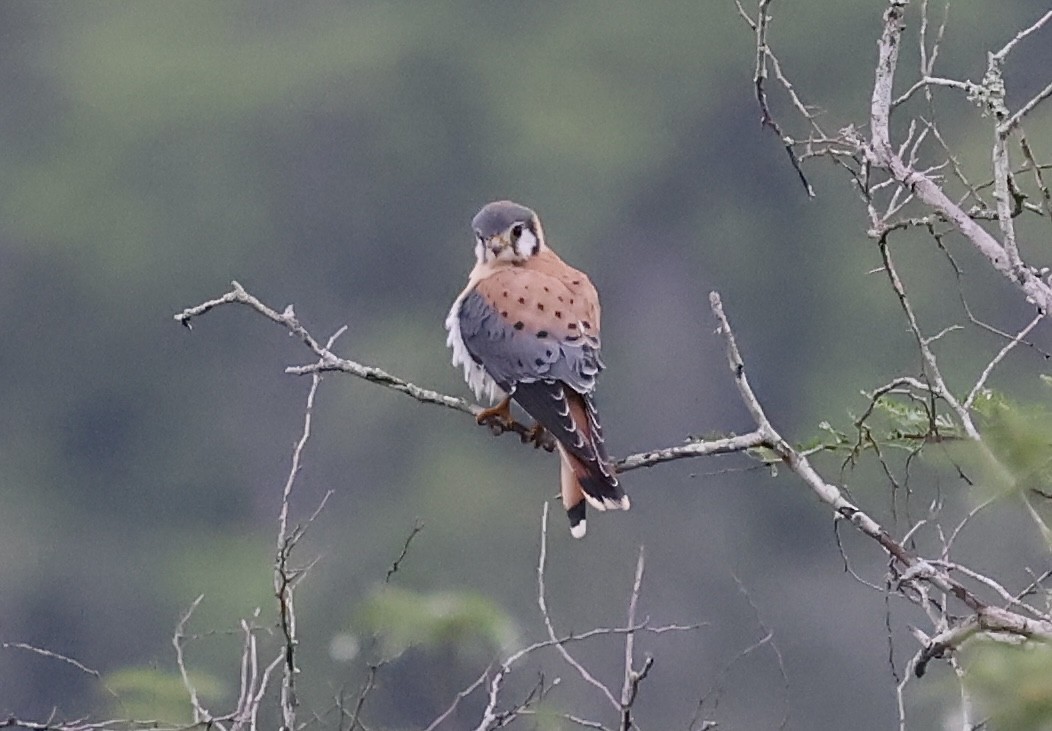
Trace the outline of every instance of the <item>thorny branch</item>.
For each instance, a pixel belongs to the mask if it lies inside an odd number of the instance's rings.
[[[323,346],[298,320],[290,304],[281,314],[263,303],[234,280],[233,289],[220,297],[186,309],[174,316],[175,320],[190,329],[192,320],[222,305],[235,303],[244,305],[283,327],[291,334],[296,336],[319,358],[318,362],[308,365],[287,367],[284,372],[295,375],[308,375],[328,371],[340,371],[402,393],[421,403],[440,406],[476,417],[485,407],[459,398],[422,387],[375,367],[337,356],[327,346]],[[618,471],[623,472],[685,458],[741,452],[761,445],[758,433],[751,433],[712,440],[689,439],[683,444],[630,455],[617,462]],[[510,427],[526,444],[532,440],[532,427],[516,422]]]
[[[600,627],[578,634],[560,636],[556,634],[547,606],[545,583],[549,504],[544,502],[541,519],[541,539],[537,571],[538,604],[548,635],[547,639],[533,643],[509,655],[494,668],[488,668],[469,686],[457,694],[449,707],[427,727],[425,731],[434,731],[453,715],[461,702],[488,681],[487,702],[475,731],[488,731],[505,725],[517,717],[531,714],[532,696],[506,710],[498,710],[501,691],[512,666],[528,656],[548,648],[555,648],[570,667],[587,683],[597,689],[618,714],[620,731],[637,728],[631,718],[631,712],[637,697],[639,687],[653,665],[653,660],[649,656],[640,670],[633,669],[633,652],[635,637],[640,633],[659,635],[669,632],[687,632],[699,629],[701,625],[669,625],[654,627],[646,620],[636,624],[636,609],[639,597],[644,563],[641,549],[629,601],[628,621],[624,627]],[[624,634],[626,643],[625,685],[619,702],[610,687],[598,679],[567,650],[567,645],[599,637]],[[564,719],[573,724],[587,728],[608,729],[602,723],[570,715],[563,715]]]
[[[818,498],[832,507],[838,519],[845,519],[857,529],[878,543],[903,570],[898,582],[900,587],[920,581],[952,595],[975,614],[983,630],[1006,633],[1052,643],[1052,619],[1031,619],[1014,612],[990,605],[933,563],[913,554],[891,536],[878,522],[845,498],[839,488],[825,481],[811,465],[807,457],[791,446],[772,426],[748,381],[744,364],[718,294],[710,294],[710,303],[726,342],[730,368],[735,377],[740,395],[764,436],[764,446],[772,450],[811,490]]]
[[[377,368],[339,357],[332,353],[329,347],[321,345],[299,321],[291,304],[280,313],[264,304],[244,289],[238,282],[233,281],[232,290],[218,298],[184,310],[173,318],[191,330],[193,318],[200,316],[221,305],[235,303],[246,305],[273,322],[286,328],[290,334],[297,336],[320,360],[314,364],[286,367],[286,373],[301,375],[330,371],[341,371],[403,393],[420,402],[443,406],[450,409],[477,416],[482,412],[483,407],[458,398],[420,387]],[[519,435],[523,442],[531,441],[534,437],[529,427],[514,421],[508,429]],[[554,450],[554,443],[550,439],[544,446],[549,451]]]
[[[277,554],[274,570],[274,589],[279,611],[279,626],[283,642],[282,680],[280,701],[284,731],[293,731],[296,727],[296,708],[298,704],[295,686],[295,678],[298,671],[296,663],[296,649],[298,644],[294,600],[294,587],[310,567],[295,570],[288,567],[291,554],[304,532],[305,526],[289,531],[288,522],[291,494],[300,470],[303,450],[311,435],[311,427],[315,397],[321,379],[320,371],[313,371],[304,413],[304,423],[301,435],[294,448],[289,472],[282,493],[277,542]],[[321,511],[332,493],[328,491],[306,525],[310,525]],[[341,328],[330,338],[325,347],[329,349],[346,328]]]
[[[713,440],[693,440],[682,446],[650,450],[618,460],[622,471],[683,458],[744,451],[762,447],[769,450],[805,483],[816,496],[833,509],[835,517],[846,521],[879,544],[892,558],[902,573],[898,580],[900,590],[918,582],[928,584],[955,597],[973,613],[984,631],[1001,632],[1052,642],[1052,620],[1029,618],[1009,610],[990,605],[940,567],[911,553],[873,518],[846,498],[842,490],[820,476],[805,454],[790,445],[773,426],[749,383],[744,363],[718,293],[710,295],[710,304],[727,348],[728,361],[740,396],[756,426],[755,430],[744,435]],[[281,316],[234,283],[234,290],[220,298],[186,310],[175,318],[186,324],[192,318],[220,304],[235,302],[247,305],[296,334],[321,358],[315,367],[287,368],[287,373],[312,374],[324,369],[340,370],[406,394],[423,403],[445,406],[467,414],[476,414],[480,408],[457,398],[423,388],[381,371],[382,377],[375,376],[377,369],[338,357],[320,345],[294,317],[290,306]],[[559,644],[558,649],[581,677],[601,691],[611,706],[618,709],[621,705],[613,693],[576,662]],[[928,388],[942,397],[940,379],[934,378]],[[543,615],[547,614],[542,591],[539,598]],[[549,641],[555,641],[555,631],[549,624]],[[930,342],[918,334],[920,343]]]
[[[761,113],[761,125],[771,130],[781,141],[792,166],[810,198],[815,198],[815,193],[802,168],[800,159],[796,152],[794,139],[786,134],[770,111],[766,85],[769,75],[768,64],[774,64],[775,72],[798,107],[804,109],[803,105],[782,73],[776,57],[771,54],[767,45],[766,36],[770,20],[768,10],[772,0],[760,0],[758,4],[757,17],[754,21],[742,6],[740,0],[734,0],[740,15],[756,33],[756,60],[754,74],[754,91]],[[805,110],[805,116],[810,117]]]
[[[987,54],[986,72],[980,83],[946,77],[934,70],[947,24],[948,2],[934,38],[930,40],[928,0],[920,1],[919,77],[897,96],[894,92],[909,0],[886,0],[871,95],[864,125],[848,125],[831,137],[818,129],[810,110],[798,104],[790,82],[781,81],[791,98],[790,108],[812,128],[809,138],[790,142],[803,160],[824,156],[847,170],[869,216],[869,235],[878,246],[888,280],[898,299],[921,357],[921,379],[901,375],[874,393],[865,414],[856,423],[860,436],[849,460],[866,444],[878,450],[865,422],[878,400],[888,395],[911,400],[929,417],[928,438],[940,439],[940,429],[949,426],[973,441],[993,469],[1010,476],[982,439],[971,413],[993,370],[1043,321],[1052,303],[1050,272],[1026,262],[1030,248],[1020,237],[1016,219],[1025,212],[1052,218],[1052,198],[1043,172],[1047,167],[1037,159],[1021,125],[1052,96],[1051,82],[1013,110],[1007,102],[1004,68],[1020,42],[1050,25],[1052,11],[1047,11],[998,50]],[[935,354],[935,342],[954,326],[934,336],[924,336],[891,256],[889,236],[912,227],[926,230],[954,267],[961,301],[971,323],[994,332],[971,313],[961,288],[961,272],[943,240],[951,231],[962,237],[1037,308],[1037,315],[1015,335],[995,331],[1006,341],[962,399],[947,386]],[[908,540],[896,541],[883,528],[845,501],[842,490],[822,482],[788,450],[781,449],[783,459],[814,491],[865,534],[876,540],[890,556],[891,588],[922,606],[937,630],[930,636],[913,629],[921,647],[897,687],[900,729],[905,727],[903,688],[913,675],[921,676],[932,659],[948,656],[956,669],[953,651],[975,634],[990,633],[1050,641],[1050,616],[1018,601],[997,581],[944,559],[963,524],[983,506],[975,508],[944,542],[943,559],[926,560],[907,550]],[[933,89],[959,94],[978,104],[991,120],[991,183],[972,185],[940,132],[936,117]],[[756,56],[777,63],[766,34],[768,0],[758,0],[755,22],[738,3],[739,12],[756,37]],[[891,118],[922,90],[927,110],[893,126]],[[993,592],[1005,604],[998,607],[985,601],[950,574]],[[929,591],[946,594],[964,604],[970,612],[962,618],[951,615],[945,597],[929,596]],[[1032,171],[1038,204],[1026,199],[1018,175]],[[1051,533],[1025,493],[1023,503],[1048,540]],[[1024,164],[1013,171],[1009,143],[1017,138]],[[955,203],[948,192],[948,179],[968,191]],[[772,115],[765,95],[756,96],[762,118]],[[962,688],[962,712],[970,728],[971,706]],[[920,161],[930,145],[941,158],[930,164]],[[898,484],[879,451],[877,455],[894,489]],[[743,377],[738,383],[748,403],[751,391]],[[993,187],[993,205],[984,201],[981,191]],[[753,410],[762,434],[768,440],[759,411]],[[953,420],[935,410],[943,404],[948,408]],[[926,523],[914,522],[907,537]],[[932,528],[943,537],[942,527],[935,521]],[[902,139],[895,139],[893,130],[905,131]],[[958,466],[959,477],[972,484]]]
[[[305,523],[290,528],[289,517],[291,498],[301,467],[303,451],[311,435],[314,401],[321,378],[321,370],[311,372],[311,383],[306,400],[303,428],[293,450],[290,468],[283,487],[279,513],[276,557],[274,563],[274,590],[278,605],[278,630],[281,640],[280,653],[260,671],[257,633],[264,629],[255,623],[259,609],[251,622],[242,619],[240,625],[245,639],[242,652],[240,690],[234,712],[216,717],[204,707],[189,672],[185,658],[186,626],[195,610],[204,599],[204,595],[198,596],[179,621],[172,641],[176,652],[176,662],[192,707],[194,723],[214,726],[222,731],[256,730],[261,703],[275,671],[280,664],[282,671],[279,704],[281,710],[283,731],[297,730],[296,708],[298,704],[294,679],[299,671],[296,658],[298,642],[294,598],[295,588],[312,567],[314,561],[301,568],[291,568],[290,561],[293,551],[310,526],[319,516],[333,491],[328,491]],[[340,329],[327,342],[324,348],[329,349],[345,329]],[[308,333],[307,339],[316,343]]]

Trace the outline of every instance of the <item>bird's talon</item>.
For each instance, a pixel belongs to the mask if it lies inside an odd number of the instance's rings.
[[[554,447],[550,445],[550,440],[546,438],[547,433],[544,427],[539,423],[535,423],[523,436],[523,443],[532,443],[535,449],[544,447],[549,453]]]
[[[476,415],[476,424],[488,426],[493,434],[499,435],[506,431],[511,430],[514,424],[510,410],[510,397],[507,397],[499,403],[492,407],[484,409]]]

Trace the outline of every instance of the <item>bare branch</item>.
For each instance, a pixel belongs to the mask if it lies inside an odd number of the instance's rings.
[[[1022,289],[1029,299],[1045,312],[1052,304],[1052,288],[1031,269],[1022,263],[1017,250],[1012,223],[1012,198],[1009,188],[1009,163],[1002,135],[996,137],[994,149],[995,192],[1003,241],[999,242],[947,196],[941,187],[931,176],[916,170],[895,153],[891,145],[889,126],[892,103],[892,91],[903,27],[902,18],[906,0],[890,0],[884,19],[884,29],[878,45],[879,55],[870,108],[870,124],[871,140],[867,143],[855,132],[851,138],[853,143],[870,164],[891,173],[892,177],[959,231],[984,255],[994,268]],[[1003,83],[1000,79],[998,55],[993,53],[983,87],[987,105],[1003,120]],[[873,233],[875,239],[883,235],[882,225],[877,225]]]
[[[765,438],[758,430],[746,434],[709,440],[691,440],[685,445],[655,450],[634,454],[617,461],[616,465],[619,472],[624,472],[643,467],[650,467],[667,462],[686,458],[742,452],[762,446]]]
[[[885,270],[909,323],[910,329],[914,336],[923,359],[924,369],[929,382],[931,392],[946,402],[955,413],[970,439],[979,440],[980,436],[967,408],[958,401],[946,384],[933,351],[930,346],[933,338],[927,338],[923,336],[903,285],[894,266],[886,236],[881,236],[879,246]]]
[[[415,521],[413,526],[403,545],[400,553],[389,568],[384,579],[384,584],[388,584],[393,575],[398,571],[403,560],[407,557],[410,546],[415,537],[422,531],[424,526],[423,522],[418,519]]]
[[[426,727],[425,731],[434,731],[448,718],[454,713],[462,700],[469,696],[485,682],[491,669],[487,668],[471,685],[459,692],[458,692],[450,706],[441,714],[437,717]]]
[[[541,527],[541,540],[537,570],[538,594],[538,604],[549,638],[565,661],[578,673],[582,679],[600,691],[614,709],[620,711],[620,704],[607,686],[598,680],[573,657],[557,639],[547,606],[544,578],[547,552],[547,531],[549,506],[546,501],[543,508]]]
[[[982,390],[987,380],[994,369],[1008,354],[1018,344],[1027,336],[1032,329],[1044,319],[1045,315],[1040,313],[1013,338],[1004,345],[996,355],[984,369],[976,383],[972,388],[962,405],[964,409],[970,409],[976,397]]]
[[[647,663],[642,671],[636,671],[634,667],[634,650],[635,632],[628,632],[625,637],[625,655],[624,676],[621,697],[621,731],[629,731],[633,725],[631,711],[638,689],[639,683],[646,676],[653,658],[648,658]],[[636,623],[637,606],[645,563],[644,549],[640,545],[635,576],[630,596],[627,616],[626,627],[634,627]]]
[[[894,539],[880,524],[846,499],[840,489],[826,482],[813,468],[806,457],[790,446],[772,426],[747,381],[744,364],[718,294],[714,291],[710,296],[710,303],[726,342],[730,367],[743,400],[756,421],[760,431],[766,435],[768,445],[797,476],[801,478],[818,498],[832,507],[836,515],[847,520],[861,532],[877,541],[889,555],[906,568],[899,581],[900,585],[910,582],[921,581],[929,583],[940,590],[951,594],[971,610],[984,631],[1002,632],[1052,643],[1052,621],[1028,618],[1012,611],[989,605],[978,598],[967,588],[931,563],[915,556]]]
[[[1031,112],[1042,102],[1052,95],[1052,82],[1051,82],[1027,102],[1016,112],[998,128],[998,133],[1004,138],[1017,128],[1025,116]]]
[[[1033,33],[1039,30],[1052,19],[1052,11],[1048,11],[1030,26],[1020,31],[1007,43],[999,50],[991,55],[999,63],[1003,62],[1016,45]]]
[[[78,670],[96,679],[107,693],[111,696],[123,707],[123,702],[118,695],[105,681],[100,672],[69,656],[22,642],[1,642],[0,648],[7,649],[17,649],[33,653],[43,657],[58,660],[72,666]]]
[[[184,685],[189,695],[195,723],[208,722],[212,721],[211,715],[200,703],[197,690],[190,678],[184,659],[183,645],[186,638],[185,629],[193,613],[204,598],[203,593],[194,600],[178,622],[172,640],[176,653],[177,665]]]
[[[714,700],[710,714],[716,710],[727,679],[731,671],[737,664],[765,646],[770,646],[775,656],[783,681],[783,715],[778,727],[780,731],[788,726],[790,707],[790,701],[788,689],[789,683],[788,676],[782,655],[774,640],[774,634],[761,618],[759,611],[741,580],[732,572],[732,576],[739,591],[747,601],[754,614],[757,623],[764,633],[762,637],[737,653],[734,657],[721,668],[713,685],[702,695],[688,724],[688,728],[693,730],[701,720],[700,730],[716,728],[718,724],[712,719],[702,721],[701,714],[710,698]]]
[[[284,372],[295,375],[307,375],[328,371],[341,371],[405,394],[420,402],[441,406],[475,416],[483,412],[483,407],[461,399],[418,386],[380,369],[336,356],[329,348],[322,346],[298,320],[291,305],[287,306],[282,314],[277,312],[246,291],[238,282],[233,281],[233,290],[218,298],[184,310],[173,318],[190,328],[192,319],[224,304],[234,303],[246,305],[298,337],[320,360],[314,364],[287,367]],[[508,430],[519,435],[524,442],[533,440],[534,436],[529,426],[513,421]],[[554,441],[548,445],[554,450]]]
[[[756,33],[756,62],[754,76],[755,95],[761,111],[761,125],[770,129],[781,141],[792,166],[805,189],[809,198],[815,198],[815,192],[803,171],[798,157],[794,149],[795,141],[790,137],[784,134],[776,119],[771,114],[767,99],[766,82],[768,75],[767,60],[777,61],[771,53],[767,45],[766,35],[770,17],[767,11],[772,0],[759,0],[756,22],[751,20],[739,3],[739,13]],[[778,68],[777,74],[793,100],[809,120],[811,116],[799,101],[787,79]]]
[[[626,708],[631,708],[639,683],[645,678],[652,664],[649,658],[641,670],[630,674],[627,705],[618,701],[608,687],[598,680],[566,650],[565,645],[596,637],[622,634],[626,636],[626,655],[631,653],[632,638],[640,631],[655,634],[696,630],[702,625],[669,625],[651,628],[646,622],[617,628],[596,628],[580,634],[558,637],[555,633],[547,606],[544,577],[546,566],[548,502],[545,502],[542,510],[541,541],[537,571],[538,581],[538,605],[547,630],[548,639],[534,643],[515,652],[502,662],[490,680],[486,706],[476,731],[488,731],[504,724],[523,712],[525,702],[509,711],[498,712],[497,707],[504,680],[513,665],[525,657],[542,649],[554,647],[583,680],[599,690],[623,720]],[[432,731],[451,714],[461,699],[480,686],[489,673],[488,669],[483,675],[455,698],[450,708],[427,728]],[[642,576],[642,558],[638,564],[629,613],[634,614],[633,604],[637,599]],[[587,727],[605,728],[599,724],[574,717],[568,720]],[[628,727],[621,725],[621,731]]]

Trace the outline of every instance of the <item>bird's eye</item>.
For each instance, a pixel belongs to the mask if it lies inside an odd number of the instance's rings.
[[[521,236],[523,232],[523,226],[520,222],[520,224],[515,224],[511,229],[511,237],[513,241],[517,241]]]

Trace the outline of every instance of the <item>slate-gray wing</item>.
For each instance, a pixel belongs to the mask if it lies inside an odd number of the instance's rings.
[[[548,380],[561,381],[580,393],[589,393],[594,389],[595,377],[602,368],[598,349],[591,339],[581,338],[571,341],[560,340],[548,331],[527,327],[522,321],[506,318],[477,291],[473,290],[464,297],[459,312],[460,333],[465,347],[474,361],[483,367],[502,389],[511,393],[517,384]]]

